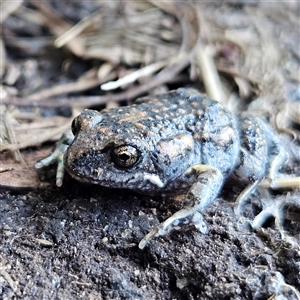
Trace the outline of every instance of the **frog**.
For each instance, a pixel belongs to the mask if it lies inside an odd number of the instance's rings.
[[[240,214],[242,204],[257,187],[262,180],[267,178],[272,186],[278,171],[286,159],[286,151],[279,137],[267,122],[249,113],[234,114],[218,102],[192,88],[179,88],[170,92],[138,98],[133,105],[106,109],[99,111],[87,109],[73,120],[70,132],[64,135],[55,151],[49,156],[36,164],[37,169],[57,161],[57,185],[61,185],[65,169],[76,180],[109,188],[128,189],[151,196],[181,194],[185,195],[182,208],[151,230],[139,243],[139,248],[142,249],[155,237],[166,235],[186,224],[194,225],[203,235],[209,231],[202,215],[209,205],[216,200],[225,182],[234,182],[246,187],[237,199],[236,213]]]

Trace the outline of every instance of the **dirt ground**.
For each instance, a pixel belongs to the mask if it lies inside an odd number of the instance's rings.
[[[298,289],[300,288],[299,248],[281,242],[280,236],[272,223],[258,232],[254,232],[247,221],[239,219],[233,214],[232,201],[237,194],[230,188],[220,196],[229,200],[218,199],[214,205],[210,206],[205,217],[210,232],[204,236],[192,228],[186,228],[163,238],[156,238],[143,250],[138,249],[137,244],[153,225],[157,224],[175,211],[179,204],[169,199],[151,198],[133,193],[83,185],[69,178],[62,188],[52,188],[42,191],[32,191],[28,193],[1,192],[0,216],[1,220],[1,260],[2,270],[0,282],[2,298],[44,299],[184,299],[268,299],[273,296],[287,297],[277,299],[298,299],[293,292],[284,282]],[[295,237],[299,236],[299,212],[291,212],[284,227]],[[3,270],[10,275],[12,283],[5,276]]]
[[[218,198],[207,210],[204,216],[210,232],[205,236],[189,225],[164,237],[156,238],[140,251],[138,243],[151,228],[167,218],[181,207],[180,197],[150,197],[129,191],[110,189],[78,183],[67,174],[63,186],[59,188],[54,186],[55,176],[54,168],[43,170],[36,175],[32,167],[35,161],[45,155],[37,145],[21,150],[29,168],[15,174],[25,180],[26,174],[31,172],[47,185],[31,188],[9,186],[9,179],[5,178],[5,182],[0,189],[0,299],[279,299],[299,299],[300,285],[300,206],[288,206],[283,211],[286,240],[284,241],[272,218],[258,232],[251,229],[251,221],[262,209],[261,197],[300,199],[300,190],[274,191],[266,195],[262,192],[254,194],[246,205],[243,216],[237,217],[233,212],[234,201],[242,188],[227,183]],[[3,30],[11,39],[7,49],[10,63],[19,64],[21,70],[26,70],[16,85],[21,89],[30,88],[35,79],[51,83],[68,81],[71,76],[59,75],[61,65],[68,55],[61,49],[46,51],[37,44],[31,55],[15,53],[12,35],[13,30],[24,29],[42,36],[45,30],[38,27],[27,28],[17,22],[16,16],[10,16]],[[288,19],[277,24],[286,35],[289,31],[292,41],[285,35],[281,36],[282,42],[293,55],[289,66],[300,65],[300,53],[296,51],[300,41],[299,29],[286,26]],[[52,6],[75,22],[81,19],[92,6],[63,4],[53,1]],[[296,140],[289,149],[290,159],[283,169],[284,173],[300,176],[300,144]],[[247,4],[239,3],[223,5],[219,10],[243,15],[243,11],[256,8],[259,15],[259,0]],[[94,63],[73,57],[77,72],[83,72]],[[300,85],[298,80],[291,80],[287,89],[293,91]],[[57,109],[43,108],[44,115],[57,114]],[[10,152],[1,153],[1,163],[11,158]],[[58,114],[70,116],[69,108],[61,108]],[[43,151],[49,152],[54,143],[45,144]],[[289,145],[289,135],[285,134],[282,139]],[[87,93],[100,93],[95,89]],[[38,52],[39,61],[35,61]]]

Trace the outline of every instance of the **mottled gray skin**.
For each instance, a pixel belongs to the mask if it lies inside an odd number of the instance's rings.
[[[64,167],[75,178],[84,182],[97,184],[112,188],[124,188],[151,195],[187,192],[183,208],[151,231],[138,245],[142,249],[155,236],[164,235],[179,225],[192,223],[204,234],[207,230],[200,214],[217,196],[225,180],[230,179],[249,185],[239,201],[243,201],[256,187],[259,182],[266,176],[272,181],[278,169],[285,160],[285,152],[277,136],[268,125],[261,120],[249,115],[234,116],[219,103],[206,97],[195,90],[181,88],[162,95],[140,98],[134,106],[106,109],[101,111],[85,110],[73,121],[72,130],[75,136],[73,141],[69,147],[62,142],[64,154]],[[58,156],[53,154],[39,163],[37,167],[45,166],[54,160],[59,161]],[[59,166],[58,178],[62,173],[62,167]]]
[[[238,163],[240,148],[239,133],[235,117],[217,102],[206,97],[191,89],[178,89],[167,94],[139,99],[142,103],[130,106],[99,111],[86,110],[77,117],[78,131],[73,142],[68,149],[64,158],[64,165],[68,172],[78,180],[114,188],[125,188],[148,194],[158,194],[171,191],[178,194],[178,189],[186,188],[192,184],[183,182],[179,179],[189,167],[201,164],[206,164],[219,169],[225,178],[229,175]],[[121,145],[130,145],[138,149],[140,153],[140,161],[131,168],[118,168],[111,159],[111,149]],[[154,182],[148,181],[145,177],[154,176]]]

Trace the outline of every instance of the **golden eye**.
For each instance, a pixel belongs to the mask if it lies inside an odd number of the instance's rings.
[[[134,166],[139,160],[141,155],[139,150],[132,146],[128,145],[123,145],[117,147],[112,150],[111,155],[112,160],[117,167],[124,168],[129,168]]]

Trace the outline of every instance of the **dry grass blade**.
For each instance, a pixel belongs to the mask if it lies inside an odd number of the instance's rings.
[[[165,60],[167,61],[160,61],[156,63],[147,66],[129,74],[121,78],[116,81],[111,81],[101,85],[101,89],[106,91],[116,89],[130,84],[143,77],[145,77],[151,75],[168,64],[170,60]]]
[[[273,189],[283,189],[296,188],[300,188],[300,177],[295,177],[291,178],[278,178],[274,179],[274,185],[272,183],[272,187],[270,184],[269,180],[264,180],[258,185],[265,188],[273,188],[273,186],[276,187]]]
[[[101,10],[97,11],[90,15],[84,18],[78,23],[71,28],[60,36],[54,41],[54,45],[59,48],[63,46],[75,38],[80,34],[87,28],[93,24],[98,22],[102,19],[101,18],[100,14]]]
[[[43,16],[45,19],[44,21],[44,25],[48,26],[49,28],[53,33],[53,34],[57,36],[62,34],[69,30],[72,26],[72,24],[64,19],[60,14],[49,5],[45,2],[42,2],[30,0],[31,3],[38,8],[40,12]],[[66,46],[76,55],[78,56],[82,56],[84,52],[84,42],[80,37],[76,37],[76,38],[71,40]]]
[[[4,75],[5,71],[5,63],[4,63],[6,60],[6,53],[2,37],[0,37],[0,63],[1,61],[0,66],[0,77],[2,77]]]
[[[15,10],[15,15],[32,23],[39,24],[37,25],[43,26],[45,22],[45,19],[42,14],[38,11],[24,6],[20,6],[16,12]]]
[[[22,5],[23,1],[23,0],[16,1],[2,0],[0,4],[1,16],[0,21],[1,25],[8,17],[11,14],[15,11]]]
[[[207,95],[212,98],[216,100],[224,105],[226,102],[227,98],[223,90],[222,84],[216,66],[212,57],[212,52],[210,47],[208,46],[203,47],[201,42],[198,47],[198,51],[196,52],[196,56],[197,62],[201,71],[202,76],[206,91]]]
[[[97,78],[98,69],[92,69],[86,74],[77,80],[77,81],[64,84],[56,85],[50,88],[42,90],[27,97],[28,101],[40,101],[56,96],[69,93],[75,93],[93,88],[98,86],[103,83],[116,77],[116,71],[109,74],[104,78]]]
[[[40,136],[39,136],[34,139],[25,141],[21,143],[16,143],[7,145],[3,145],[0,147],[0,151],[15,151],[29,147],[35,146],[47,141],[56,136],[61,135],[68,129],[70,128],[70,125],[73,119],[72,117],[71,119],[67,120],[65,124],[57,128],[52,129],[48,129],[46,135],[43,131]]]
[[[14,292],[17,290],[17,284],[11,277],[8,272],[7,273],[3,267],[0,267],[0,274],[7,282],[11,288]]]
[[[2,147],[6,147],[4,146],[4,140],[7,139],[8,142],[11,143],[16,143],[17,141],[15,133],[12,125],[11,124],[12,118],[8,118],[9,114],[5,113],[5,114],[1,116],[2,123],[1,126],[3,130],[1,133],[1,139],[2,141],[0,147],[0,152]],[[15,160],[21,163],[24,167],[26,166],[19,149],[16,149],[12,150],[14,157]],[[6,132],[4,134],[4,129],[5,131]],[[6,136],[5,138],[5,134],[6,133]]]
[[[47,240],[43,239],[35,238],[35,241],[38,242],[41,246],[48,247],[52,247],[53,245],[53,243]]]

